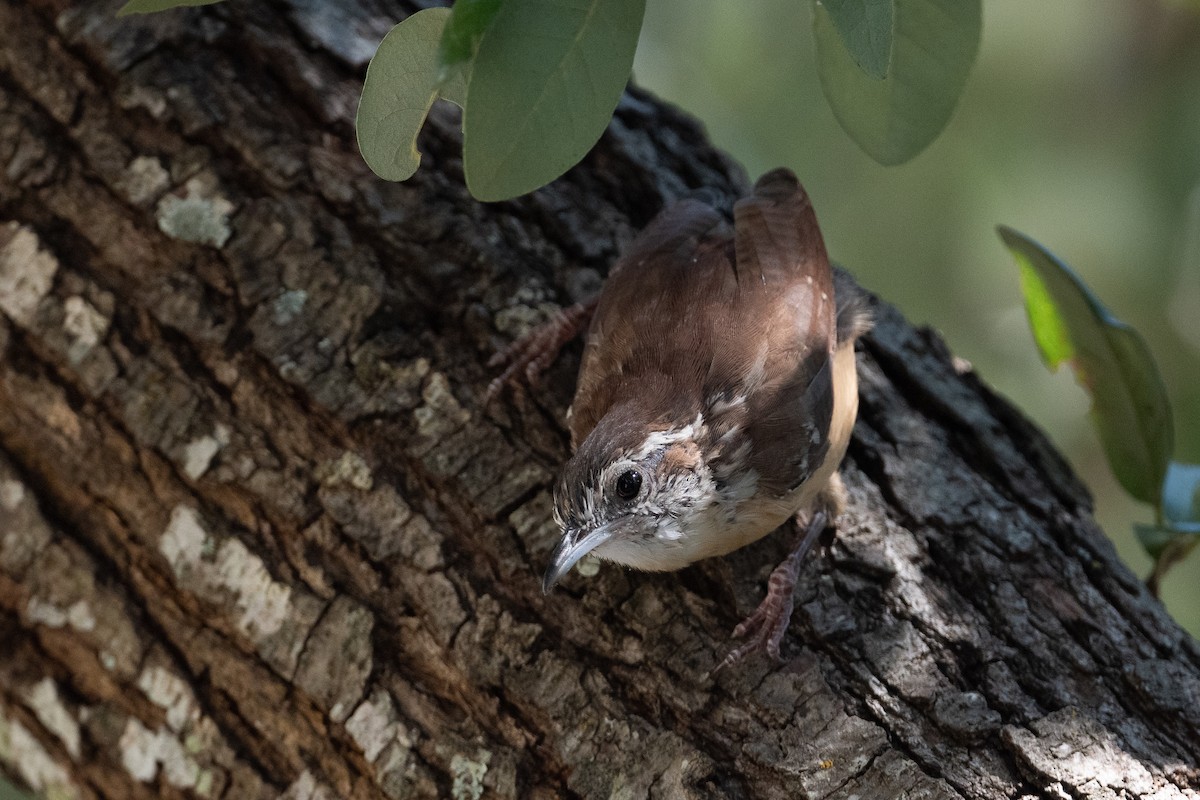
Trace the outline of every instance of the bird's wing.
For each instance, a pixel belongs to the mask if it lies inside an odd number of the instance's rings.
[[[688,199],[666,208],[642,231],[610,271],[588,331],[576,391],[568,423],[576,447],[619,398],[623,376],[653,360],[654,343],[660,342],[686,311],[678,302],[690,284],[688,277],[698,249],[706,239],[728,239],[727,225],[722,215],[703,201]]]
[[[820,466],[829,448],[829,432],[833,406],[832,358],[837,339],[837,311],[832,272],[811,201],[793,174],[783,169],[770,172],[758,180],[753,195],[738,202],[734,209],[739,303],[747,320],[737,338],[749,344],[731,349],[730,356],[749,366],[741,370],[717,367],[726,374],[742,372],[741,385],[732,391],[745,393],[748,405],[745,420],[753,445],[747,464],[759,475],[759,489],[780,495],[793,491]]]
[[[688,198],[672,204],[659,213],[636,237],[609,271],[610,282],[624,271],[640,272],[662,261],[672,262],[691,258],[699,241],[717,229],[724,227],[725,221],[719,212],[702,200]]]

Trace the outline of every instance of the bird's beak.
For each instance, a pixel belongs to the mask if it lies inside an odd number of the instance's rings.
[[[563,534],[552,555],[542,583],[544,593],[548,593],[554,586],[580,559],[613,536],[613,531],[610,525],[603,525],[591,531],[568,530]]]

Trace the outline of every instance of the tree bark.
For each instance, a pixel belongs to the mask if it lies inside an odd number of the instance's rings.
[[[712,678],[736,621],[756,603],[787,542],[781,536],[676,574],[642,575],[606,566],[543,597],[538,578],[557,533],[550,515],[551,483],[568,450],[562,425],[580,349],[570,347],[538,390],[482,407],[489,354],[563,305],[593,292],[621,247],[662,205],[700,186],[736,198],[747,181],[688,118],[632,90],[594,153],[555,185],[516,201],[483,206],[464,193],[457,114],[438,105],[422,138],[424,165],[411,182],[387,185],[367,172],[355,149],[352,120],[365,62],[398,13],[371,0],[243,2],[116,20],[117,2],[0,2],[0,739],[0,769],[50,797],[363,798],[789,798],[1200,797],[1200,650],[1122,564],[1092,519],[1090,498],[1043,436],[948,352],[935,333],[911,328],[885,303],[860,353],[861,413],[844,471],[851,498],[835,544],[804,567],[783,666],[757,659]]]

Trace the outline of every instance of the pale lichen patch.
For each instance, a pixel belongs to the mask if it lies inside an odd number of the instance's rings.
[[[169,523],[160,541],[159,549],[177,576],[181,576],[200,563],[205,551],[208,534],[201,525],[197,512],[189,507],[181,505],[173,509]]]
[[[96,622],[90,607],[86,601],[79,600],[64,609],[52,603],[35,596],[30,598],[25,609],[25,620],[30,623],[43,625],[52,628],[61,628],[69,626],[80,632],[89,632],[95,629]]]
[[[38,236],[28,227],[12,222],[0,227],[0,310],[21,327],[29,326],[41,301],[51,289],[59,264],[58,260],[50,253],[41,249]]]
[[[320,611],[321,603],[303,592],[296,592],[287,584],[274,580],[262,559],[253,553],[236,537],[219,538],[205,531],[195,510],[183,505],[174,508],[170,522],[160,541],[159,548],[183,587],[213,602],[227,604],[234,613],[234,625],[258,646],[260,654],[283,674],[290,677],[303,640]]]
[[[107,332],[110,320],[81,296],[75,295],[68,298],[64,303],[63,327],[70,340],[67,355],[69,363],[75,366],[79,365],[101,340]]]
[[[170,186],[170,175],[157,158],[149,156],[139,156],[130,162],[117,182],[116,187],[132,205],[144,206],[161,196]]]
[[[136,719],[131,718],[127,722],[118,744],[121,751],[122,766],[135,779],[142,782],[149,782],[157,775],[158,763],[156,756],[156,743],[157,737],[146,728]]]
[[[215,782],[215,773],[210,769],[201,769],[192,790],[197,794],[203,797],[210,797],[214,796]]]
[[[405,726],[399,723],[390,693],[377,688],[368,699],[359,704],[352,715],[346,720],[345,727],[362,750],[369,763],[375,763],[388,745],[396,742],[406,750],[412,747],[412,739]]]
[[[327,786],[317,781],[309,771],[305,770],[279,797],[279,800],[335,800],[336,796]]]
[[[212,719],[203,715],[191,687],[184,679],[164,665],[161,655],[156,654],[149,658],[136,679],[136,685],[153,704],[166,712],[166,726],[159,725],[153,732],[137,719],[126,720],[120,743],[123,764],[138,780],[152,780],[155,774],[161,774],[164,780],[172,785],[187,789],[201,796],[211,797],[224,790],[224,778],[212,768],[212,759],[220,761],[228,746]]]
[[[188,684],[179,677],[161,666],[152,665],[145,668],[138,676],[137,686],[153,704],[165,710],[168,727],[175,732],[181,732],[188,724],[198,720],[200,715],[192,692]]]
[[[33,712],[43,726],[60,740],[71,757],[77,760],[80,755],[80,727],[78,722],[62,701],[59,695],[57,687],[53,680],[47,677],[27,688],[23,693],[23,701]]]
[[[221,248],[232,234],[227,220],[234,208],[233,204],[199,178],[191,178],[180,193],[168,195],[158,202],[156,213],[158,226],[162,232],[176,239]]]
[[[128,773],[137,780],[146,783],[155,779],[161,769],[162,775],[166,782],[175,787],[189,789],[196,788],[201,782],[202,772],[199,766],[187,753],[178,738],[161,728],[156,731],[149,730],[137,718],[129,718],[119,741],[122,764]]]
[[[18,721],[8,719],[0,708],[0,761],[13,773],[19,776],[30,788],[48,798],[76,798],[80,796],[78,788],[73,785],[66,770],[54,760],[35,737]]]
[[[26,494],[24,484],[15,480],[4,480],[0,482],[0,507],[7,511],[14,511],[19,507],[24,499]]]
[[[397,406],[407,408],[414,407],[419,401],[419,393],[424,381],[431,371],[431,363],[426,357],[419,357],[412,361],[393,365],[379,362],[379,368],[387,374],[390,379],[391,389],[394,394],[394,399]]]
[[[281,292],[271,303],[272,320],[276,325],[283,326],[290,324],[297,318],[304,308],[308,299],[308,293],[302,289],[289,289]]]
[[[78,600],[70,605],[67,610],[67,624],[76,631],[85,632],[90,632],[96,629],[96,620],[90,604],[84,600]]]
[[[599,573],[600,565],[600,559],[592,554],[588,554],[577,564],[575,571],[581,576],[587,578],[595,577]]]
[[[287,619],[290,608],[291,588],[285,584],[274,581],[261,559],[249,551],[239,539],[229,538],[220,546],[216,559],[216,577],[223,585],[234,593],[237,607],[241,613],[236,622],[238,628],[253,640],[259,641],[279,631]]]
[[[443,373],[433,372],[421,393],[424,403],[413,412],[418,432],[422,436],[437,440],[444,437],[457,430],[469,420],[471,414],[458,403],[451,389],[449,381]]]
[[[338,458],[324,462],[318,466],[315,472],[316,479],[323,485],[327,487],[333,487],[341,485],[347,485],[362,491],[370,491],[373,486],[373,477],[371,469],[365,460],[358,454],[351,451],[345,451]]]
[[[454,800],[479,800],[483,793],[484,788],[483,781],[493,754],[486,750],[481,750],[476,758],[472,759],[457,753],[452,757],[450,767],[452,779],[452,785],[451,794]]]
[[[157,121],[165,118],[170,108],[166,93],[156,88],[149,87],[145,84],[125,81],[120,86],[115,96],[117,104],[124,109],[142,109]]]
[[[212,434],[193,439],[183,446],[182,459],[182,468],[191,480],[195,480],[202,476],[210,468],[213,458],[231,441],[231,432],[228,426],[221,423],[217,423]]]
[[[514,339],[518,339],[554,318],[562,309],[558,306],[549,302],[538,302],[533,304],[523,304],[511,306],[500,310],[495,314],[494,323],[497,330]]]

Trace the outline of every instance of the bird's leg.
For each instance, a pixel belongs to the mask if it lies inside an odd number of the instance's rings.
[[[794,606],[794,592],[800,569],[806,557],[826,529],[830,519],[824,510],[817,510],[801,530],[790,553],[773,571],[768,581],[767,594],[753,613],[740,623],[733,631],[734,638],[750,637],[747,641],[727,655],[713,673],[717,672],[735,663],[756,650],[764,650],[776,661],[781,660],[780,644],[790,622]]]
[[[799,529],[796,541],[788,556],[775,569],[769,578],[766,596],[754,612],[734,629],[733,636],[737,638],[749,635],[749,640],[734,650],[718,665],[713,674],[735,663],[756,650],[764,650],[776,661],[781,660],[780,644],[790,622],[794,606],[794,592],[800,569],[807,555],[820,540],[825,532],[833,527],[833,523],[846,504],[846,492],[839,473],[835,472],[818,497],[816,509],[805,523],[800,512],[790,522]]]
[[[598,296],[582,303],[577,303],[558,312],[553,318],[523,335],[491,358],[487,365],[493,368],[506,364],[504,371],[490,383],[485,394],[485,405],[494,400],[505,387],[514,383],[516,377],[521,372],[529,386],[536,386],[542,373],[554,360],[563,346],[585,328],[595,310],[598,300]]]

